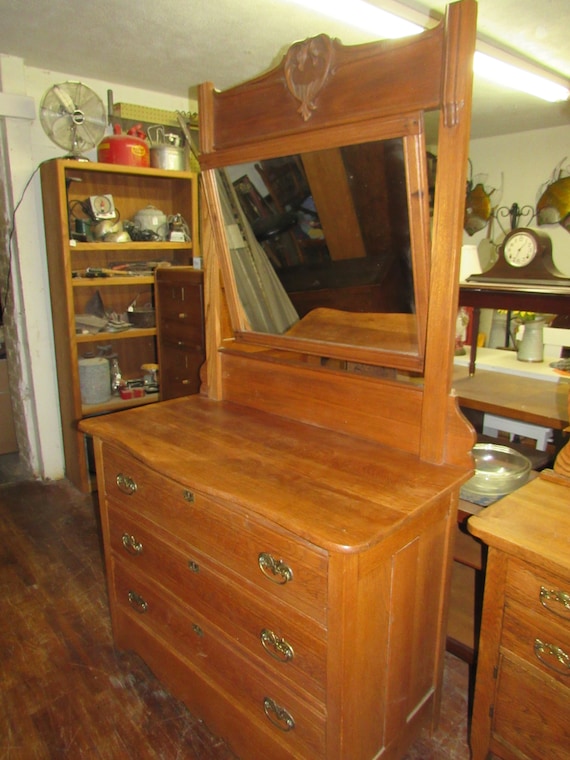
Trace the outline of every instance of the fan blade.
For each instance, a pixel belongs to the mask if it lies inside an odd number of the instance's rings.
[[[61,147],[69,149],[70,143],[70,131],[72,123],[70,121],[68,116],[62,116],[53,122],[51,128],[51,136],[55,143]]]
[[[54,85],[53,90],[57,96],[63,106],[69,114],[73,114],[75,110],[75,105],[72,99],[69,94],[58,85]]]

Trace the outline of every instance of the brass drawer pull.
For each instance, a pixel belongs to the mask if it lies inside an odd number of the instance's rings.
[[[190,503],[194,503],[195,499],[194,494],[193,492],[187,489],[186,488],[183,492],[183,497],[186,502]]]
[[[178,314],[178,318],[181,319],[186,319],[188,315],[184,312],[179,312]]]
[[[263,629],[260,634],[261,643],[266,652],[272,657],[280,662],[286,663],[292,660],[294,656],[294,651],[291,645],[283,638],[279,637],[272,631],[268,629]]]
[[[272,699],[268,697],[264,697],[263,706],[265,714],[272,724],[284,732],[288,732],[295,728],[295,721],[289,712],[280,706]]]
[[[120,491],[128,495],[133,495],[137,490],[137,485],[134,479],[122,473],[119,473],[116,478],[116,483]]]
[[[188,562],[188,566],[190,570],[194,573],[199,573],[199,564],[193,560],[189,560]]]
[[[260,553],[258,559],[259,566],[265,577],[276,584],[283,585],[293,580],[293,572],[291,568],[281,560],[275,560],[271,554],[267,553]]]
[[[534,651],[536,656],[543,664],[561,675],[570,676],[570,656],[559,647],[551,644],[542,642],[540,639],[536,638],[534,644]]]
[[[129,535],[128,533],[124,533],[122,537],[122,542],[123,546],[128,553],[134,556],[142,555],[143,547],[141,542],[137,541],[134,535]]]
[[[570,619],[570,594],[557,589],[549,589],[544,586],[541,586],[539,595],[541,604],[549,611],[565,619]],[[550,606],[553,605],[562,605],[560,606]]]
[[[192,627],[193,632],[197,635],[197,636],[202,637],[204,636],[204,632],[202,628],[197,624],[193,624]]]
[[[148,608],[148,603],[144,600],[142,596],[133,591],[128,591],[128,599],[129,603],[134,610],[141,614],[147,613]]]

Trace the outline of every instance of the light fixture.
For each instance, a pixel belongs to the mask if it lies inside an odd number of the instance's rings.
[[[395,0],[383,0],[382,5],[390,10],[384,10],[363,0],[287,0],[308,9],[317,12],[351,26],[365,30],[383,39],[392,39],[416,34],[433,24],[433,20],[426,14],[401,5]],[[568,80],[545,71],[538,66],[519,58],[488,43],[478,39],[474,62],[474,73],[478,76],[506,88],[524,92],[550,102],[565,101],[570,97],[570,89]]]
[[[413,35],[423,31],[423,27],[410,21],[372,5],[364,0],[288,0],[288,1],[346,24],[372,33],[384,39],[393,39]]]
[[[473,66],[475,74],[489,81],[509,89],[520,91],[550,102],[566,101],[570,96],[570,91],[567,80],[552,74],[546,75],[539,67],[522,60],[487,43],[478,40]]]

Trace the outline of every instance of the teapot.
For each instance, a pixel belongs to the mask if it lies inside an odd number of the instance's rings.
[[[169,230],[168,218],[162,211],[151,205],[148,205],[134,214],[133,220],[134,224],[141,230],[150,231],[156,234],[160,240],[166,240],[168,236]]]

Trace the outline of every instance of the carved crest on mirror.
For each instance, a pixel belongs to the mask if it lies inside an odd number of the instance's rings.
[[[289,91],[301,103],[297,111],[305,121],[311,117],[311,113],[317,108],[316,102],[318,95],[334,72],[334,47],[332,41],[327,35],[321,35],[293,44],[289,49],[286,55],[284,65],[285,78]]]

